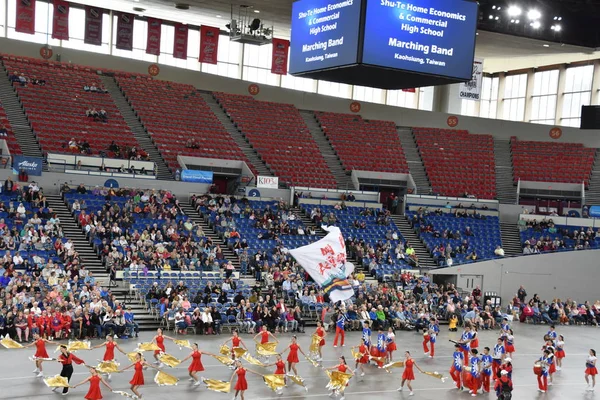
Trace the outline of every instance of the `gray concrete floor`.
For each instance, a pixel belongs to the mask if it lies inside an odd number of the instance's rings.
[[[600,350],[598,339],[599,329],[591,327],[559,327],[557,331],[565,336],[567,357],[563,362],[563,369],[555,374],[554,383],[546,394],[538,394],[536,379],[532,371],[533,362],[539,357],[544,334],[548,331],[546,326],[534,326],[515,323],[516,351],[513,361],[514,370],[513,379],[515,387],[512,399],[593,399],[596,395],[600,396],[600,383],[597,390],[598,394],[585,391],[584,364],[589,348]],[[450,379],[444,383],[437,379],[417,374],[414,383],[414,397],[409,397],[407,392],[399,393],[395,390],[399,385],[402,369],[396,369],[392,375],[370,366],[363,380],[358,382],[353,379],[346,391],[346,400],[356,400],[366,395],[373,395],[393,399],[460,399],[473,398],[466,392],[458,393]],[[0,352],[0,399],[57,399],[63,397],[50,391],[43,382],[32,375],[33,363],[27,359],[34,353],[33,349],[9,350],[2,348]],[[328,399],[325,387],[328,381],[323,371],[304,361],[299,364],[299,373],[305,380],[309,389],[308,393],[299,386],[289,385],[280,397],[266,387],[259,377],[248,374],[249,389],[246,393],[246,399]],[[447,375],[451,362],[453,346],[447,339],[458,339],[460,333],[451,333],[443,326],[437,345],[435,359],[430,359],[422,355],[421,335],[413,332],[397,332],[398,350],[395,359],[400,359],[405,349],[409,349],[423,370],[442,372]],[[177,368],[165,370],[181,379],[178,385],[173,387],[157,387],[153,381],[153,374],[150,370],[145,373],[146,385],[140,389],[144,399],[156,399],[175,398],[179,400],[195,399],[200,396],[205,399],[231,399],[233,395],[208,391],[204,386],[194,387],[187,381],[187,363]],[[332,348],[333,335],[328,334],[323,363],[325,367],[336,365],[338,356],[344,355],[351,360],[350,347],[359,343],[360,332],[348,332],[346,347]],[[203,362],[206,369],[203,373],[203,377],[224,380],[230,379],[231,371],[211,357],[205,356]],[[203,350],[217,353],[220,345],[230,335],[224,334],[220,336],[185,336],[192,341],[197,341]],[[111,383],[116,390],[128,390],[132,372],[127,370],[125,374],[114,374]],[[127,352],[133,350],[138,342],[152,339],[152,333],[144,332],[139,339],[118,341]],[[497,337],[496,332],[485,331],[480,333],[480,348],[493,346]],[[103,349],[77,353],[88,363],[96,364],[103,354]],[[167,352],[181,359],[189,353],[187,349],[181,349],[166,340]],[[89,376],[86,368],[76,365],[72,383],[77,383]],[[46,362],[44,368],[46,376],[60,373],[60,366],[53,362]],[[86,385],[70,391],[68,398],[83,398],[88,390]],[[307,334],[299,334],[299,343],[304,350],[308,351],[310,336],[307,330]],[[279,351],[289,342],[290,334],[281,334]],[[104,399],[122,399],[103,388]],[[118,352],[118,360],[122,366],[128,365],[128,360]],[[252,340],[249,335],[241,335],[249,348]],[[495,399],[495,394],[481,395],[477,398]],[[249,367],[264,374],[270,373],[260,367]],[[51,355],[55,348],[48,348]],[[150,361],[152,355],[146,353]]]

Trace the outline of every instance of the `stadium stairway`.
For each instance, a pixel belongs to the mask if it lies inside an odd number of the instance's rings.
[[[513,178],[513,171],[511,150],[510,141],[501,139],[494,138],[495,173],[496,177],[496,187],[497,199],[502,203],[515,204],[517,200],[516,195],[516,189]]]
[[[316,118],[315,114],[311,111],[301,110],[300,113],[317,145],[337,183],[337,188],[341,190],[356,190],[350,176],[344,168],[340,160],[328,139],[323,132]]]
[[[253,148],[248,141],[232,122],[228,115],[223,110],[211,93],[202,92],[198,92],[206,102],[223,126],[246,156],[259,175],[264,176],[274,176],[270,169]]]
[[[198,213],[191,204],[184,202],[180,202],[179,204],[186,215],[195,223],[201,226],[206,236],[212,240],[214,244],[219,244],[222,248],[225,259],[232,262],[238,272],[240,265],[237,255],[227,246],[227,242],[223,238],[219,237],[215,230],[210,227],[208,223],[208,218],[205,218]]]
[[[407,127],[398,127],[397,129],[409,169],[409,171],[417,187],[417,194],[428,194],[431,188],[431,185],[427,176],[425,168],[416,144],[412,129]]]
[[[585,204],[590,205],[600,205],[600,151],[596,151],[595,157],[588,189],[585,194]]]
[[[522,255],[522,248],[520,234],[518,227],[516,223],[511,223],[502,222],[500,223],[502,246],[505,253],[505,257]]]
[[[151,161],[155,163],[157,167],[157,178],[161,180],[173,180],[173,174],[169,169],[166,163],[160,154],[157,148],[152,141],[151,137],[148,133],[133,109],[128,100],[117,84],[113,77],[105,76],[100,76],[105,87],[109,92],[114,102],[125,121],[133,133],[134,136],[141,147],[150,157]]]
[[[33,131],[29,123],[23,108],[13,87],[8,79],[7,72],[3,64],[1,68],[0,87],[0,102],[4,108],[13,131],[14,135],[21,150],[25,156],[36,157],[43,157],[41,148]],[[47,165],[44,161],[44,167]]]
[[[67,205],[63,198],[59,195],[47,194],[48,204],[60,219],[60,223],[66,238],[73,241],[76,250],[81,256],[83,263],[88,271],[92,271],[97,281],[102,281],[102,284],[108,286],[109,277],[106,268],[79,225]]]
[[[438,266],[432,256],[416,233],[411,227],[406,217],[402,215],[391,215],[391,218],[400,231],[405,240],[410,243],[419,259],[419,264],[420,268],[425,269],[437,268]]]

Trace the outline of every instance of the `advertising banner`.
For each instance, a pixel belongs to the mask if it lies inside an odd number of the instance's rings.
[[[290,44],[289,40],[273,38],[272,43],[272,63],[271,72],[274,74],[287,75],[288,57]]]
[[[262,176],[258,176],[257,179],[257,187],[260,188],[265,188],[278,189],[278,177]]]
[[[187,169],[182,171],[181,176],[181,181],[185,182],[202,183],[213,184],[213,171],[209,171],[191,170]]]
[[[200,45],[199,62],[204,63],[213,64],[217,64],[217,59],[219,39],[219,35],[220,31],[219,28],[207,26],[200,26],[200,38],[201,42]]]
[[[13,157],[13,172],[17,174],[19,171],[23,170],[31,176],[42,176],[42,171],[43,159],[36,157],[29,157],[21,155],[17,155]]]

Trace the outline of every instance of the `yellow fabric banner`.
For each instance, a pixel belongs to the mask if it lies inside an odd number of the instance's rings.
[[[279,389],[283,388],[285,385],[284,375],[277,375],[271,374],[273,375],[264,375],[263,378],[264,381],[267,386],[274,391],[276,391]]]
[[[181,362],[182,361],[173,356],[166,353],[161,353],[158,358],[159,358],[159,361],[168,366],[174,368],[178,366]]]
[[[279,354],[276,350],[277,344],[276,342],[266,342],[268,343],[260,344],[256,343],[256,351],[258,355],[265,356],[271,356]]]
[[[7,335],[8,336],[6,336],[0,340],[0,344],[3,346],[8,349],[16,349],[23,348],[24,346],[12,339]]]
[[[179,379],[171,375],[161,371],[159,371],[155,376],[154,380],[155,382],[158,386],[170,386],[177,385],[178,380]]]
[[[231,389],[231,384],[232,383],[223,381],[211,379],[204,379],[204,382],[209,390],[225,393],[229,393]]]
[[[44,383],[49,387],[67,387],[70,385],[69,384],[66,377],[63,377],[59,375],[55,375],[57,376],[44,378]]]
[[[101,362],[96,366],[96,370],[101,373],[110,374],[118,372],[120,364],[115,362],[115,361],[110,360],[112,361],[103,361]]]

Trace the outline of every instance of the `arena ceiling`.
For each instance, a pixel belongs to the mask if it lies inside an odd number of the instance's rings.
[[[600,1],[594,0],[480,0],[480,17],[476,51],[477,56],[485,59],[485,71],[491,73],[508,70],[594,59],[599,57],[599,53],[595,53],[594,47],[600,47],[600,34],[599,23],[595,23],[589,28],[591,33],[586,31],[578,21],[600,18]],[[220,27],[224,32],[232,14],[232,4],[234,18],[238,19],[240,12],[247,15],[247,19],[259,18],[267,26],[273,26],[275,37],[290,38],[290,21],[292,0],[246,0],[233,2],[220,0],[76,0],[81,4],[100,5],[108,9],[132,12],[134,7],[146,9],[140,15],[187,23],[198,26],[203,24]],[[518,31],[510,20],[515,18],[508,15],[508,7],[516,5],[522,10],[521,19],[526,23],[521,23],[522,31]],[[533,29],[526,15],[531,8],[540,11],[541,29]],[[175,7],[177,3],[190,5],[188,10],[181,10]],[[548,27],[559,24],[562,28],[558,33]],[[560,22],[553,18],[561,15]],[[597,39],[599,44],[591,46]],[[242,9],[238,6],[247,6]]]

